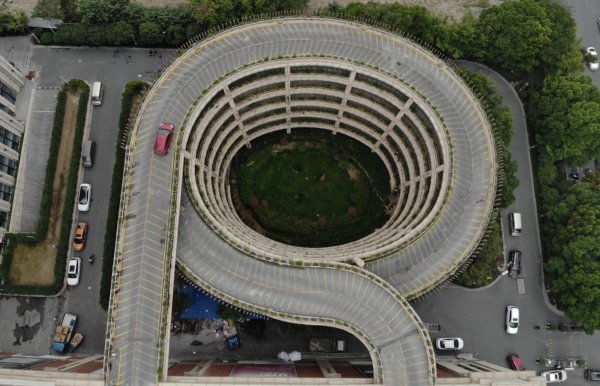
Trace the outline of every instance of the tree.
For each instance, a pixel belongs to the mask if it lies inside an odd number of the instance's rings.
[[[576,263],[552,282],[552,292],[557,295],[560,306],[565,310],[566,314],[578,322],[583,323],[586,333],[591,334],[595,330],[600,329],[600,262],[593,262],[584,264]]]
[[[581,70],[581,62],[578,50],[576,31],[576,24],[569,10],[561,3],[555,0],[544,0],[539,2],[544,8],[551,23],[550,43],[539,52],[544,74],[549,74],[557,71],[562,73],[577,72]]]
[[[184,26],[191,17],[189,9],[181,6],[177,7],[171,6],[167,6],[163,7],[143,7],[143,17],[145,22],[153,22],[159,24],[164,31],[171,26]]]
[[[186,31],[184,27],[180,25],[174,25],[172,26],[168,26],[165,31],[165,44],[172,46],[178,46],[182,44],[186,41]]]
[[[24,34],[26,31],[27,17],[23,11],[15,12],[11,11],[7,6],[3,5],[0,8],[0,36],[11,35],[15,35]]]
[[[163,36],[161,27],[157,23],[151,22],[145,22],[140,24],[139,31],[139,44],[145,46],[157,46],[163,44]]]
[[[60,4],[63,15],[63,20],[66,22],[78,22],[81,20],[81,16],[79,12],[79,0],[60,0]]]
[[[109,44],[117,46],[132,44],[132,36],[134,32],[133,26],[129,23],[125,21],[120,21],[109,25],[106,29],[106,39]]]
[[[516,162],[512,160],[512,156],[508,148],[510,146],[513,134],[512,123],[512,118],[507,106],[502,103],[501,97],[496,94],[496,89],[494,85],[486,76],[469,71],[465,68],[461,68],[461,74],[468,79],[470,86],[475,89],[480,100],[488,107],[486,111],[489,117],[495,124],[496,137],[500,142],[503,158],[502,169],[504,177],[503,188],[500,199],[500,204],[503,208],[507,207],[515,201],[514,191],[519,185],[519,181],[515,174],[517,171],[518,166]]]
[[[549,76],[544,81],[541,91],[532,96],[532,106],[537,142],[544,147],[552,162],[564,160],[574,161],[581,158],[594,158],[600,154],[600,139],[598,135],[600,128],[600,92],[589,77],[577,74]]]
[[[464,14],[465,15],[460,23],[450,23],[445,28],[445,39],[438,40],[438,48],[457,60],[458,59],[464,57],[474,57],[473,48],[478,45],[474,42],[478,39],[476,27],[477,18],[471,13]]]
[[[127,8],[129,5],[129,0],[81,0],[80,9],[82,20],[83,23],[90,24],[100,24],[102,25],[121,20],[125,17]]]
[[[541,58],[551,41],[553,25],[541,1],[534,0],[517,0],[503,3],[499,6],[490,7],[482,11],[476,26],[479,50],[474,54],[478,59],[491,64],[504,71],[513,71],[519,74],[527,74],[533,72],[540,63]]]
[[[352,3],[340,10],[341,13],[356,17],[365,18],[369,20],[382,22],[400,30],[407,32],[424,41],[437,47],[445,47],[447,40],[447,23],[442,19],[432,14],[424,6],[406,5],[397,3],[381,4],[370,2],[366,4],[362,3]]]
[[[32,11],[32,17],[37,17],[53,19],[63,19],[63,11],[59,0],[38,0]]]
[[[225,23],[226,22],[237,19],[246,13],[246,9],[241,0],[189,0],[189,7],[192,17],[198,21],[199,23],[208,27],[216,27]]]

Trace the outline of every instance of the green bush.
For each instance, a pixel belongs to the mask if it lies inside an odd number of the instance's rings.
[[[7,242],[3,252],[3,261],[0,267],[0,274],[5,283],[2,287],[6,293],[51,295],[56,293],[61,289],[63,284],[71,230],[71,222],[77,189],[77,180],[79,171],[80,155],[89,96],[89,88],[86,83],[81,80],[76,79],[68,82],[64,85],[58,95],[51,141],[43,193],[40,208],[40,215],[35,235],[27,234],[6,234]],[[55,282],[49,286],[23,286],[11,285],[7,283],[14,249],[18,242],[37,242],[45,238],[48,230],[49,216],[52,200],[52,189],[64,116],[67,92],[77,89],[81,90],[78,109],[75,133],[73,140],[73,148],[67,185],[59,239],[56,256],[55,271]]]
[[[163,44],[164,36],[163,36],[161,27],[159,24],[152,22],[145,22],[140,24],[139,31],[139,45],[151,47],[154,46],[159,46]]]
[[[43,32],[40,38],[40,41],[42,45],[49,45],[53,43],[53,35],[51,32],[45,31],[47,32]]]
[[[128,122],[132,106],[132,100],[134,96],[146,90],[150,84],[140,81],[131,81],[126,85],[122,95],[121,108],[119,123],[118,139],[115,150],[115,161],[113,169],[108,213],[107,218],[103,251],[102,272],[99,294],[99,305],[107,311],[110,298],[111,282],[115,250],[116,234],[117,230],[122,182],[125,165],[125,150],[121,143],[127,136]]]
[[[490,221],[490,232],[489,237],[472,264],[459,276],[455,282],[460,285],[471,288],[475,288],[484,286],[490,284],[499,274],[497,257],[503,253],[503,243],[500,219],[497,216]]]

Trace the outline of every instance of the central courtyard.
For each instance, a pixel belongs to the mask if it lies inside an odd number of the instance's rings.
[[[366,146],[343,135],[331,135],[328,131],[304,129],[295,131],[288,135],[283,132],[274,133],[255,140],[250,148],[243,148],[236,157],[232,172],[239,184],[233,195],[234,204],[239,215],[247,225],[259,233],[286,244],[308,247],[321,247],[337,245],[356,240],[367,235],[384,224],[389,217],[390,203],[395,198],[390,195],[389,177],[383,164]]]

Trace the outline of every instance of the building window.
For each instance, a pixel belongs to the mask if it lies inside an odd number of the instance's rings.
[[[17,92],[4,83],[0,81],[0,95],[8,100],[13,104],[15,104],[17,95]]]
[[[16,172],[17,165],[17,161],[16,161],[4,156],[5,155],[0,155],[0,172],[3,172],[12,176],[14,176]]]
[[[2,211],[0,211],[0,228],[6,228],[6,224],[8,216],[8,212]]]
[[[11,147],[14,150],[18,151],[20,142],[20,136],[8,130],[1,126],[0,127],[0,142],[1,142],[6,145]]]
[[[0,199],[9,202],[11,201],[13,189],[11,186],[4,184],[0,183]]]

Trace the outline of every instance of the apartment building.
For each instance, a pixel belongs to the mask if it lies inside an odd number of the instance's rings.
[[[24,85],[25,79],[23,75],[16,67],[0,55],[0,241],[7,231],[12,202],[15,190],[15,186],[18,169],[20,151],[25,125],[16,118],[15,114],[17,95]]]

